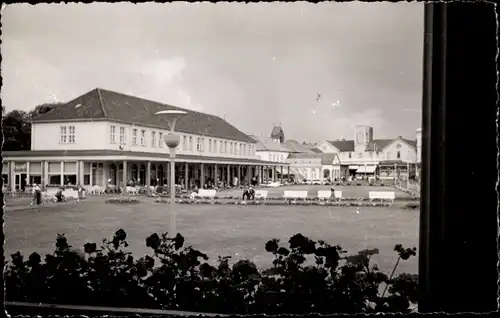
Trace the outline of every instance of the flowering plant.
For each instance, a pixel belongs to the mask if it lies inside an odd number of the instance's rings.
[[[141,202],[138,199],[130,197],[113,197],[106,200],[105,203],[110,204],[136,204]]]

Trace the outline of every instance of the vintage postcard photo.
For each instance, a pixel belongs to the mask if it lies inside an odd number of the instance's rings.
[[[270,314],[413,312],[418,310],[418,255],[422,137],[422,107],[424,4],[415,2],[283,3],[97,3],[85,4],[10,4],[2,7],[2,190],[4,201],[6,312],[26,313],[28,309],[80,314]]]

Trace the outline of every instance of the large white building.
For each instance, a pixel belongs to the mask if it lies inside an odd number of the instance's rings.
[[[103,89],[95,89],[34,118],[32,122],[31,151],[5,151],[2,176],[6,185],[13,191],[23,189],[25,185],[35,183],[54,187],[66,184],[99,185],[106,186],[111,178],[110,184],[121,185],[131,180],[144,185],[166,184],[170,178],[168,166],[173,162],[163,139],[164,134],[169,130],[168,124],[154,113],[161,110],[174,109],[184,110],[188,114],[178,120],[174,130],[181,136],[175,160],[176,170],[175,182],[188,187],[193,184],[204,185],[208,179],[215,180],[220,179],[227,182],[237,175],[245,184],[253,176],[262,179],[264,168],[288,166],[284,160],[262,161],[255,151],[257,142],[220,117],[193,111]]]

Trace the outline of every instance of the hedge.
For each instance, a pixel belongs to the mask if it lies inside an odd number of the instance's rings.
[[[149,255],[136,259],[127,250],[127,234],[120,228],[109,241],[104,239],[99,247],[96,243],[87,243],[83,246],[84,252],[78,252],[69,245],[64,234],[57,234],[55,253],[45,255],[44,262],[38,253],[32,253],[27,260],[18,252],[12,255],[5,272],[6,300],[28,302],[95,306],[170,309],[200,312],[246,314],[264,313],[269,314],[295,313],[300,314],[315,312],[323,314],[343,313],[408,312],[417,301],[418,276],[407,274],[393,275],[400,261],[416,255],[416,248],[404,248],[397,244],[394,249],[399,256],[392,273],[388,276],[371,263],[371,257],[378,253],[378,249],[366,250],[350,255],[339,246],[320,241],[315,242],[300,234],[293,235],[285,248],[276,238],[265,243],[265,250],[273,255],[273,262],[265,269],[260,269],[250,260],[240,260],[231,265],[229,257],[219,257],[216,264],[209,264],[207,255],[185,244],[184,238],[179,234],[172,238],[165,233],[159,235],[155,233],[146,238],[145,243],[151,250]],[[308,266],[306,259],[313,262]]]

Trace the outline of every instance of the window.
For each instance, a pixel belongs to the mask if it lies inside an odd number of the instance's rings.
[[[397,159],[400,159],[401,158],[401,154],[400,151],[397,151]]]
[[[247,154],[247,148],[245,144],[243,146],[243,155],[246,156]]]
[[[126,144],[126,140],[125,127],[120,127],[120,144]]]
[[[213,140],[213,151],[214,153],[217,152],[217,140]]]
[[[187,142],[187,136],[183,136],[183,150],[187,150],[188,143]]]
[[[159,132],[158,144],[159,148],[163,148],[164,147],[163,132]]]
[[[352,155],[351,156],[351,152],[350,153],[349,151],[348,156],[350,159]]]
[[[73,143],[71,144],[75,143],[75,126],[68,126],[69,130],[68,143]]]
[[[141,137],[140,135],[141,146],[145,146],[145,140],[146,130],[141,130]]]
[[[229,150],[230,154],[233,154],[234,153],[233,142],[230,142],[230,152]]]
[[[223,141],[220,141],[220,153],[224,153],[223,150]]]
[[[213,140],[209,139],[209,151],[211,154],[212,150],[212,141]]]
[[[132,145],[135,145],[133,146],[137,145],[137,129],[133,129],[132,132]]]
[[[110,143],[114,144],[116,141],[115,134],[116,136],[116,127],[115,125],[111,125],[110,128]]]
[[[224,143],[224,153],[227,153],[228,151],[228,143],[226,140]]]
[[[201,138],[197,138],[197,148],[196,146],[197,151],[201,151]]]
[[[357,158],[362,158],[363,157],[363,153],[358,153],[356,154]]]
[[[202,136],[201,141],[201,145],[200,146],[201,152],[205,152],[204,151],[205,140]]]
[[[193,137],[190,136],[189,139],[189,150],[192,151],[193,149]]]
[[[241,144],[239,144],[239,150],[240,154],[244,155],[243,154],[243,145]]]
[[[67,141],[67,127],[65,126],[61,126],[60,129],[60,143],[66,143]]]
[[[272,155],[270,154],[268,154],[268,161],[272,161]]]
[[[156,147],[156,133],[157,132],[153,131],[151,133],[151,145],[152,147]]]
[[[75,126],[61,126],[60,129],[60,143],[75,143]]]

